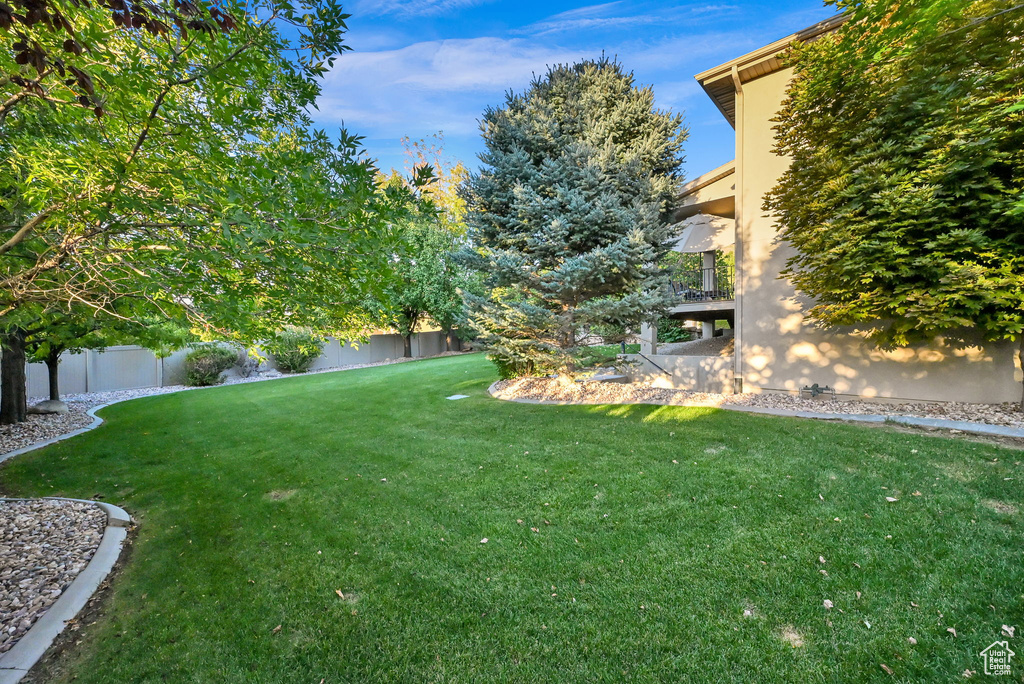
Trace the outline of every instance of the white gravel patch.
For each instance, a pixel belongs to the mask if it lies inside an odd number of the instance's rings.
[[[566,383],[557,379],[541,378],[522,378],[514,380],[505,380],[495,384],[495,396],[502,399],[522,399],[590,404],[624,404],[639,403],[714,407],[729,405],[836,414],[903,416],[930,418],[1024,428],[1024,415],[1016,404],[925,403],[921,402],[887,403],[858,400],[838,401],[800,398],[792,395],[770,393],[758,394],[733,394],[729,395],[657,388],[648,383],[623,384],[598,382],[584,383]]]
[[[106,524],[106,514],[96,504],[56,500],[32,500],[28,501],[0,501],[0,654],[10,650],[35,622],[56,600],[86,566],[99,546]]]

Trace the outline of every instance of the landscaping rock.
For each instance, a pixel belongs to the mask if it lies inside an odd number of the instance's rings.
[[[29,501],[0,501],[0,632],[0,654],[10,650],[17,642],[59,597],[89,562],[99,545],[106,525],[106,515],[101,508],[91,503],[57,500],[33,500]]]
[[[564,384],[547,378],[521,378],[501,381],[495,385],[495,396],[501,399],[513,400],[518,399],[590,404],[624,404],[637,403],[718,407],[728,405],[822,413],[919,417],[971,422],[1019,428],[1024,428],[1024,415],[1015,404],[974,404],[954,402],[942,403],[887,403],[858,400],[839,401],[821,396],[812,400],[787,394],[771,393],[729,395],[658,388],[648,383],[621,384],[602,382]]]
[[[45,400],[27,408],[27,413],[37,415],[64,414],[68,413],[69,409],[68,404],[62,401],[54,400]]]
[[[26,446],[57,437],[87,426],[94,421],[87,413],[89,405],[70,403],[68,413],[43,415],[39,414],[28,415],[28,421],[14,425],[0,426],[0,455]]]

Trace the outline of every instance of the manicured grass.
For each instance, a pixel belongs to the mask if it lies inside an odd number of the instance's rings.
[[[893,681],[880,664],[892,668],[897,681],[953,681],[968,669],[982,673],[981,650],[1000,637],[1001,624],[1017,625],[1016,652],[1024,626],[1023,453],[970,442],[868,428],[677,407],[571,407],[509,404],[485,395],[496,374],[482,356],[475,355],[147,398],[105,409],[108,425],[79,438],[15,460],[0,472],[1,487],[9,494],[101,497],[126,508],[140,521],[136,541],[100,618],[75,634],[82,642],[65,655],[57,682],[470,682]]]

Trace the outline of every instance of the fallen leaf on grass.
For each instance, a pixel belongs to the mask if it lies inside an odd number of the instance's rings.
[[[343,599],[344,601],[345,597],[343,593],[340,589],[337,589],[335,593],[342,599]]]
[[[271,633],[275,634],[279,633],[282,629],[282,625],[278,625],[273,629]]]
[[[915,645],[917,644],[917,640],[913,637],[908,637],[908,641],[911,645]]]
[[[531,531],[535,533],[539,533],[539,529],[535,527],[530,527]]]
[[[835,606],[831,600],[825,599],[823,602],[823,606],[827,609],[831,609]]]
[[[881,663],[880,666],[887,674],[892,675],[894,674],[894,671],[890,667],[883,663]]]
[[[891,503],[892,502],[896,502],[900,499],[893,497],[886,497],[886,500]]]
[[[819,556],[819,562],[823,564],[826,563],[826,559],[822,556]]]
[[[857,599],[860,599],[862,595],[863,594],[859,591],[856,591],[855,594]]]
[[[484,544],[488,543],[489,539],[485,537],[486,538],[481,539],[479,543]]]
[[[1002,634],[1007,637],[1012,638],[1015,636],[1015,627],[1003,624],[1001,628],[1002,630]]]
[[[946,631],[956,637],[957,635],[955,628],[949,627]]]

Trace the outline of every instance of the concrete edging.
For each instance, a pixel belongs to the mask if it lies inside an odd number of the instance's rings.
[[[42,500],[74,501],[95,504],[107,514],[107,524],[99,545],[86,567],[80,572],[53,605],[49,607],[22,638],[8,651],[0,656],[0,684],[17,684],[43,656],[66,626],[83,608],[109,574],[120,556],[131,520],[130,516],[121,508],[104,502],[58,497],[41,497]],[[2,501],[16,501],[39,500],[12,498]]]
[[[143,397],[133,397],[114,401],[93,407],[85,413],[94,419],[90,424],[67,433],[22,447],[0,455],[0,464],[14,457],[40,449],[90,431],[102,425],[105,421],[96,415],[97,411],[122,402],[129,401]],[[177,392],[168,392],[162,394],[172,394]]]
[[[498,396],[496,388],[498,381],[488,387],[488,394],[495,399],[520,403],[554,405],[627,405],[631,404],[713,408],[730,411],[784,417],[869,423],[879,423],[892,422],[911,426],[955,430],[972,434],[1017,438],[1024,438],[1024,429],[990,424],[932,418],[896,415],[831,413],[801,411],[732,405],[716,405],[707,403],[687,402],[676,404],[667,404],[656,402],[620,402],[610,404],[606,402],[597,403],[526,399],[508,399]]]

